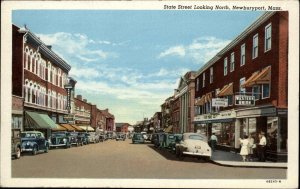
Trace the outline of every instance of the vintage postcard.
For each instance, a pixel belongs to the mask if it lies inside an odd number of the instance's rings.
[[[298,188],[299,97],[299,2],[293,1],[85,1],[1,1],[1,176],[0,185],[4,187],[66,187],[175,188]]]

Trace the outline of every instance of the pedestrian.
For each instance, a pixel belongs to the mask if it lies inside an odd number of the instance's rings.
[[[259,161],[264,162],[265,160],[265,152],[267,141],[265,135],[264,131],[263,133],[262,131],[259,135],[259,142],[257,146],[258,147],[258,151]]]
[[[210,140],[212,150],[215,151],[216,150],[216,146],[218,141],[217,136],[216,137],[215,133],[212,133]]]
[[[239,141],[240,139],[241,147],[240,154],[242,157],[244,162],[246,161],[246,157],[247,157],[249,153],[248,151],[249,143],[248,136],[246,135],[245,134],[242,140],[240,137]]]
[[[250,161],[253,161],[253,149],[256,148],[256,145],[255,145],[253,136],[250,134],[248,139],[249,141],[248,153],[249,153],[247,158],[249,162]]]

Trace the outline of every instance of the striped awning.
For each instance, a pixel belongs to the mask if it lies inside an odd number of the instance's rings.
[[[172,133],[172,130],[173,126],[168,126],[165,130],[164,128],[164,132],[167,133]]]
[[[92,127],[88,125],[80,125],[79,127],[84,130],[87,131],[94,131],[96,130]]]
[[[66,131],[67,129],[66,128],[61,126],[62,125],[56,124],[57,126],[57,128],[53,128],[52,131]]]
[[[75,128],[68,124],[60,124],[61,126],[65,128],[69,131],[76,131],[76,129]]]
[[[224,96],[234,95],[233,94],[233,83],[231,83],[229,84],[224,86],[220,91],[217,96],[219,97]]]
[[[70,125],[75,128],[76,131],[85,131],[85,130],[76,125],[72,125],[74,124]]]
[[[25,111],[25,122],[24,127],[27,129],[53,129],[57,128],[57,126],[54,122],[47,114],[43,114],[35,112]]]
[[[205,102],[205,96],[207,95],[203,95],[195,104],[197,106],[202,106]]]
[[[269,66],[265,68],[260,72],[258,71],[253,73],[250,78],[248,78],[242,86],[243,87],[252,87],[253,85],[262,84],[266,84],[270,82],[271,78],[271,66]]]

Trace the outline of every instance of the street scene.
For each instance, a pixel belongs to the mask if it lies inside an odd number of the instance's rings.
[[[0,112],[9,117],[8,133],[11,138],[10,178],[15,179],[97,179],[171,179],[178,181],[184,180],[231,179],[257,181],[277,187],[295,177],[290,174],[291,153],[295,139],[288,130],[298,125],[291,126],[288,93],[290,60],[289,35],[291,14],[289,10],[267,11],[267,6],[255,11],[233,10],[232,5],[210,7],[226,8],[227,11],[180,10],[191,7],[204,8],[209,6],[203,5],[183,5],[177,6],[166,3],[159,10],[93,9],[34,9],[29,8],[11,10],[11,23],[7,24],[11,38],[11,56],[7,63],[11,70],[11,90],[9,97],[11,112]],[[245,4],[244,9],[254,9]]]
[[[149,142],[142,144],[133,144],[131,138],[124,141],[118,141],[109,139],[103,142],[65,149],[56,148],[46,153],[42,152],[34,156],[29,153],[22,155],[21,159],[12,161],[12,177],[17,178],[112,178],[119,179],[134,178],[157,179],[238,179],[242,177],[249,179],[286,179],[286,169],[278,168],[258,168],[260,167],[248,168],[225,167],[203,160],[199,160],[196,158],[188,157],[182,160],[177,159],[175,154],[166,149],[158,148]]]

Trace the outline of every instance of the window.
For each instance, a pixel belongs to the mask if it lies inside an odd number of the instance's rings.
[[[227,66],[228,68],[227,64],[228,60],[227,62],[227,56],[224,60],[224,76],[227,75]]]
[[[257,57],[258,57],[258,34],[256,34],[253,38],[253,44],[252,57],[253,59]]]
[[[230,62],[230,72],[234,71],[234,52],[231,53]]]
[[[231,95],[227,96],[228,101],[228,105],[231,106],[233,105],[233,97],[234,96]]]
[[[265,98],[271,97],[270,96],[270,84],[262,84],[262,99]]]
[[[203,82],[202,86],[204,89],[205,85],[205,71],[203,74]]]
[[[271,49],[271,24],[272,23],[268,24],[265,28],[265,52]]]
[[[259,100],[260,98],[260,86],[258,85],[256,85],[252,87],[252,94],[255,98],[255,100]]]
[[[246,65],[245,64],[245,45],[244,43],[241,47],[241,55],[240,66]]]
[[[246,91],[244,87],[241,86],[245,83],[245,78],[246,77],[240,79],[240,93],[245,93]]]
[[[199,89],[199,78],[197,78],[196,81],[196,91],[200,90]]]
[[[213,83],[213,67],[211,67],[210,70],[210,83]]]

